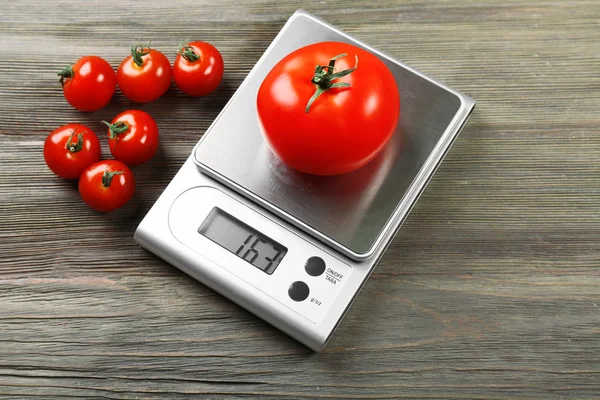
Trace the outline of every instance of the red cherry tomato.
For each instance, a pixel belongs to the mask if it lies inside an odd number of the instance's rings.
[[[136,45],[132,47],[131,55],[125,58],[120,65],[117,72],[117,82],[121,91],[126,97],[135,102],[142,103],[150,102],[162,96],[168,90],[172,80],[172,71],[170,63],[164,54],[147,46]]]
[[[176,85],[185,93],[192,96],[201,96],[206,95],[215,90],[220,83],[223,77],[224,65],[222,57],[220,53],[215,47],[208,43],[199,41],[195,41],[180,47],[173,66],[173,74]]]
[[[99,141],[95,133],[89,128],[83,125],[77,124],[68,124],[58,128],[50,133],[46,139],[44,145],[44,156],[46,163],[52,172],[63,178],[70,179],[79,178],[84,169],[90,165],[100,160],[101,154],[101,149]]]
[[[156,152],[159,144],[158,128],[155,122],[151,116],[145,112],[138,110],[128,110],[115,117],[110,124],[105,121],[103,121],[108,127],[109,148],[114,158],[121,161],[130,166],[138,165],[146,162],[152,158]]]
[[[371,53],[350,44],[335,42],[322,42],[303,47],[284,57],[268,74],[259,88],[257,99],[257,110],[262,133],[273,152],[286,164],[305,173],[320,175],[336,175],[356,170],[374,158],[390,139],[398,123],[400,110],[400,98],[394,76],[382,61]]]
[[[115,73],[110,64],[100,57],[96,56],[87,56],[81,58],[74,64],[67,67],[59,73],[64,95],[69,104],[81,111],[95,111],[100,109],[107,105],[114,93],[116,86],[116,78]]]
[[[126,165],[119,161],[113,160],[103,160],[89,166],[82,174],[79,181],[79,192],[83,200],[93,209],[100,212],[109,212],[121,207],[129,201],[135,192],[135,180],[132,172]]]

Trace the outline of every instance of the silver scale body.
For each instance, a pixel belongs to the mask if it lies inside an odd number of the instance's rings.
[[[323,349],[420,195],[474,108],[475,102],[376,50],[303,11],[298,11],[291,17],[209,129],[195,147],[191,155],[140,224],[135,233],[135,240],[144,247],[191,276],[265,320],[315,351]],[[366,166],[355,172],[337,177],[312,177],[289,170],[270,152],[263,140],[258,127],[255,102],[257,90],[265,76],[280,59],[295,49],[320,41],[339,41],[348,42],[371,51],[386,63],[396,78],[401,96],[401,117],[396,132],[382,153]],[[265,273],[198,233],[199,227],[215,206],[286,247],[288,251],[272,275]],[[288,288],[295,281],[305,282],[311,291],[305,301],[295,301],[289,297]],[[322,257],[327,268],[321,276],[310,276],[305,270],[306,260],[312,256]]]

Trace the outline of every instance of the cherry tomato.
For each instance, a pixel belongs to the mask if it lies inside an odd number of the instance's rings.
[[[199,41],[195,41],[180,47],[173,66],[173,74],[176,85],[185,93],[192,96],[201,96],[206,95],[215,90],[220,83],[223,77],[224,65],[222,57],[219,51],[212,45],[208,43]]]
[[[164,54],[147,46],[136,45],[132,47],[131,55],[125,58],[120,65],[117,72],[117,82],[121,91],[126,97],[135,102],[142,103],[150,102],[162,96],[168,90],[172,80],[172,71],[170,63]]]
[[[121,207],[129,201],[135,192],[135,181],[132,171],[122,162],[115,160],[102,160],[87,167],[83,172],[79,181],[79,192],[83,200],[93,209],[100,212],[109,212]]]
[[[110,64],[100,57],[96,56],[88,56],[80,58],[75,64],[67,67],[58,73],[63,90],[64,95],[69,104],[81,111],[95,111],[100,109],[107,105],[114,93],[116,86],[116,78],[115,73]]]
[[[156,152],[159,144],[158,128],[157,125],[151,116],[145,112],[138,110],[128,110],[115,117],[110,124],[105,121],[102,122],[108,126],[109,148],[114,158],[121,161],[130,166],[138,165],[146,162],[152,158]]]
[[[270,71],[259,88],[257,99],[257,109],[261,130],[272,151],[286,164],[305,173],[320,175],[336,175],[353,171],[366,164],[382,150],[394,132],[399,119],[400,109],[400,97],[394,76],[382,61],[371,53],[350,44],[335,42],[321,42],[298,49],[285,57]]]
[[[68,124],[58,128],[50,133],[46,139],[44,145],[44,156],[46,163],[52,172],[63,178],[70,179],[79,178],[84,169],[90,165],[100,160],[101,154],[101,150],[100,143],[95,133],[89,128],[83,125],[77,124]]]

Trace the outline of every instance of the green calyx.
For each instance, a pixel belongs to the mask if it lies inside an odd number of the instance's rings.
[[[179,47],[178,54],[179,54],[185,59],[190,62],[195,62],[199,60],[200,60],[200,56],[195,52],[193,48],[187,45],[183,45],[183,42],[180,42]]]
[[[66,144],[66,148],[68,149],[70,153],[75,153],[81,151],[83,147],[83,136],[84,132],[77,134],[77,140],[75,144],[73,144],[73,139],[76,133],[76,130],[73,130]]]
[[[149,45],[144,45],[137,43],[132,47],[131,51],[131,55],[135,64],[140,68],[143,64],[143,59],[142,57],[149,54],[151,50],[150,43],[147,44]]]
[[[65,79],[69,79],[74,77],[73,65],[69,65],[59,72],[56,74],[61,77],[60,78],[59,83],[60,81],[61,86],[64,86],[64,81]]]
[[[112,180],[115,175],[119,175],[124,173],[124,171],[111,171],[105,170],[102,177],[102,184],[104,188],[108,188],[111,184]]]
[[[322,94],[329,89],[334,88],[348,87],[351,85],[346,82],[332,82],[336,79],[338,79],[348,75],[356,70],[358,66],[358,56],[355,55],[355,67],[345,70],[336,72],[334,67],[337,60],[348,55],[344,53],[336,56],[331,59],[328,65],[325,66],[317,65],[311,82],[317,86],[316,92],[315,92],[306,105],[305,112],[308,113],[311,106],[316,99]]]
[[[106,125],[109,129],[109,139],[111,140],[118,136],[119,135],[124,133],[128,131],[130,127],[130,125],[129,125],[124,122],[120,121],[115,123],[116,124],[111,124],[105,121],[101,122]]]

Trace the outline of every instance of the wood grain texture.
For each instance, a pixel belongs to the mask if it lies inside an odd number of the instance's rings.
[[[0,1],[0,398],[59,399],[245,399],[250,398],[321,399],[599,399],[600,390],[600,2],[596,1],[351,1],[207,1]],[[300,6],[372,45],[479,100],[474,115],[324,353],[317,355],[136,245],[131,238],[136,226],[184,161],[190,151],[290,15]],[[210,41],[222,51],[227,68],[223,86],[213,95],[200,99],[186,98],[173,87],[164,98],[140,107],[158,120],[162,139],[160,154],[149,164],[135,168],[139,193],[129,206],[110,215],[97,215],[80,202],[75,184],[55,178],[43,164],[42,143],[49,130],[68,122],[83,122],[103,134],[100,122],[133,105],[118,93],[108,108],[88,115],[74,111],[64,100],[54,73],[84,54],[99,54],[116,67],[136,39],[149,40],[173,60],[176,43],[186,38]],[[103,140],[103,155],[110,154]]]

